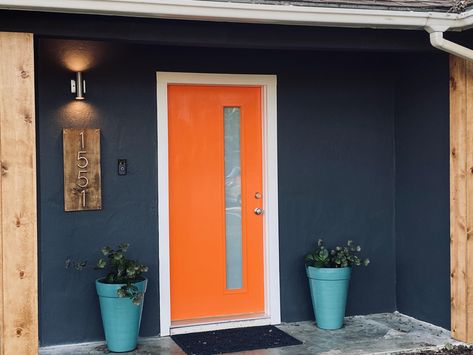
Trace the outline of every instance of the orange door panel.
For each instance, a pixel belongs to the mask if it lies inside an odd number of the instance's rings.
[[[255,208],[262,208],[263,200],[255,194],[262,191],[262,130],[261,87],[183,85],[168,85],[169,156],[170,259],[171,275],[171,321],[260,313],[264,312],[263,216],[255,214]],[[226,228],[234,228],[236,221],[241,224],[241,243],[237,249],[226,242]],[[234,248],[233,252],[240,261],[236,266],[239,281],[238,286],[229,287],[229,268],[235,267],[233,258],[226,261],[227,248]],[[232,151],[233,160],[239,161],[239,167],[226,172],[225,150],[231,144],[239,149],[239,154]],[[230,131],[224,118],[235,112],[239,114],[239,132]]]

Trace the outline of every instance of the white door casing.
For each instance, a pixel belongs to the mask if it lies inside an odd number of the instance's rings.
[[[277,324],[281,323],[280,308],[279,251],[278,203],[277,133],[277,79],[275,75],[208,74],[187,73],[157,72],[157,130],[158,152],[158,214],[159,236],[159,270],[160,336],[166,336],[172,334],[247,326],[252,325]],[[262,88],[262,105],[263,135],[262,139],[263,155],[263,198],[264,219],[263,228],[264,248],[265,306],[265,317],[256,319],[240,319],[219,321],[202,324],[196,324],[172,329],[171,318],[170,276],[169,229],[169,194],[168,163],[168,107],[167,88],[169,84],[223,85],[236,86],[257,86]]]

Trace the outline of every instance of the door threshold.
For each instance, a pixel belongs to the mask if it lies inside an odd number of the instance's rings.
[[[248,327],[254,326],[271,325],[271,318],[263,314],[258,314],[256,315],[241,315],[229,317],[220,317],[200,319],[193,320],[177,321],[172,322],[170,332],[171,335],[184,334],[218,330]]]

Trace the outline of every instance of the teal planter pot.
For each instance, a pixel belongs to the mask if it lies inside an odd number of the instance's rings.
[[[118,297],[117,290],[125,284],[108,284],[103,282],[103,278],[96,280],[96,288],[99,299],[104,331],[108,349],[113,352],[128,352],[134,350],[137,345],[137,340],[140,326],[143,303],[144,299],[140,305],[135,305],[130,298],[124,297]],[[139,291],[145,293],[148,279],[143,279],[135,284]]]
[[[344,319],[351,271],[351,267],[339,268],[317,268],[308,266],[306,270],[308,276],[313,308],[317,326],[322,329],[332,330],[342,328]]]

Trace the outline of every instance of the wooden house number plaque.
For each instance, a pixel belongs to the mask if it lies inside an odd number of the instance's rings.
[[[68,128],[63,130],[63,148],[64,170],[64,205],[65,211],[99,210],[102,208],[101,185],[100,146],[100,129],[82,129]]]

